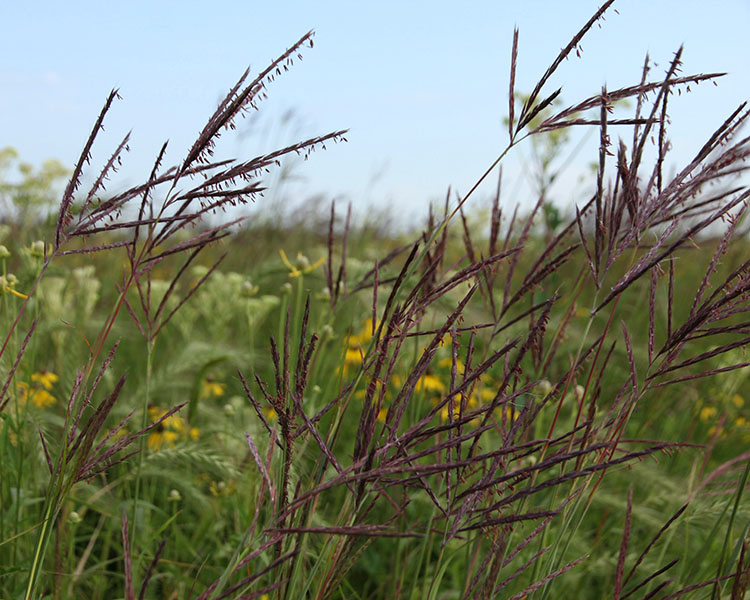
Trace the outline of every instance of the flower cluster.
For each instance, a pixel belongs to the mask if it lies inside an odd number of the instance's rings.
[[[31,385],[27,382],[21,382],[17,383],[18,398],[20,405],[26,405],[29,401],[38,408],[44,409],[55,404],[57,400],[50,392],[59,378],[57,375],[49,371],[40,371],[32,374],[31,379]]]
[[[197,427],[189,427],[183,418],[174,414],[165,419],[154,429],[150,432],[147,441],[148,448],[153,451],[158,451],[165,447],[170,448],[174,447],[178,442],[187,440],[198,441],[200,433]],[[149,416],[152,422],[158,421],[168,411],[156,406],[149,406]]]
[[[226,384],[218,382],[209,378],[207,378],[201,381],[201,398],[206,398],[219,397],[223,396],[225,392]]]
[[[468,395],[460,394],[451,402],[442,406],[438,414],[441,422],[458,419],[465,413],[472,411],[490,402],[495,398],[497,384],[490,374],[486,373],[481,376]],[[435,368],[420,376],[414,388],[414,393],[428,401],[434,406],[442,401],[449,389],[450,373],[453,366],[453,358],[447,357],[437,361]],[[362,329],[349,337],[344,357],[344,368],[345,372],[350,368],[357,368],[361,366],[367,348],[373,338],[373,330],[378,328],[376,323],[374,328],[372,319],[367,319]],[[376,396],[380,394],[382,386],[385,385],[394,389],[386,389],[384,396],[384,407],[380,409],[377,417],[378,421],[384,422],[394,392],[403,385],[403,376],[395,372],[386,384],[379,382],[376,391]],[[497,419],[512,422],[518,417],[518,408],[508,405],[495,410]],[[456,359],[456,375],[461,378],[466,368],[461,359]],[[359,390],[354,396],[359,399],[365,399],[365,390]],[[448,342],[449,337],[444,341]],[[549,383],[545,382],[549,388]]]
[[[353,367],[358,368],[362,364],[365,352],[373,336],[373,329],[377,329],[377,323],[374,328],[372,318],[368,318],[360,332],[352,335],[348,338],[348,342],[344,358],[344,367],[345,371],[349,367]]]
[[[27,299],[27,296],[14,289],[18,281],[17,277],[13,273],[9,273],[6,275],[0,275],[0,295],[8,293],[22,299]]]
[[[311,264],[308,258],[301,253],[298,253],[294,265],[292,265],[283,249],[279,251],[283,263],[289,271],[289,277],[294,278],[310,273],[323,264],[326,258],[321,258],[313,264]]]
[[[726,424],[719,424],[720,412],[718,407],[712,404],[703,404],[698,411],[698,418],[702,423],[709,424],[708,435],[712,438],[717,432],[717,428],[722,427],[718,432],[719,437],[723,439],[732,433],[737,433],[741,434],[744,441],[750,441],[750,421],[744,414],[743,410],[745,403],[744,398],[738,394],[733,394],[723,405],[724,407],[722,411],[724,415],[722,419],[726,417]]]

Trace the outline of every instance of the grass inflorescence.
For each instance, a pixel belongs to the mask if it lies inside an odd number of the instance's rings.
[[[213,215],[263,195],[262,175],[289,154],[305,154],[345,137],[345,130],[319,136],[247,161],[214,160],[217,137],[264,98],[267,87],[313,40],[309,32],[251,82],[247,71],[223,100],[183,159],[165,168],[166,143],[145,182],[109,196],[103,186],[129,148],[126,135],[87,190],[82,190],[84,168],[117,92],[110,94],[64,191],[46,242],[1,241],[3,332],[0,360],[0,596],[11,598],[513,598],[743,598],[750,581],[747,487],[750,431],[744,349],[749,341],[750,264],[742,248],[749,188],[742,183],[750,142],[739,133],[750,113],[744,104],[724,120],[687,166],[668,176],[668,104],[675,92],[722,74],[681,75],[681,48],[661,78],[652,79],[647,57],[640,84],[599,93],[564,108],[548,80],[613,3],[609,0],[563,48],[528,96],[514,89],[520,32],[512,40],[507,144],[464,197],[447,196],[443,209],[430,211],[423,231],[411,238],[360,225],[333,204],[326,225],[317,218],[282,231],[283,243],[269,251],[272,227],[250,221],[228,238],[241,219],[220,221]],[[599,128],[595,183],[568,218],[553,223],[545,191],[528,211],[503,197],[498,166],[517,145],[579,126]],[[484,218],[476,220],[468,202],[483,179],[498,176],[497,192]],[[622,117],[623,99],[634,113]]]

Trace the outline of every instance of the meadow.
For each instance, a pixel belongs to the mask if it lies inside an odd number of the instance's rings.
[[[223,210],[252,201],[262,206],[263,175],[288,157],[346,141],[343,129],[247,160],[217,161],[212,153],[218,135],[261,100],[270,82],[312,45],[309,33],[251,81],[247,72],[219,106],[182,162],[167,168],[157,156],[149,179],[124,191],[105,191],[106,178],[124,157],[128,137],[96,168],[87,168],[95,139],[117,95],[110,95],[61,194],[51,192],[62,171],[27,171],[24,182],[0,187],[6,209],[0,231],[0,598],[374,599],[745,598],[750,581],[748,475],[750,471],[750,403],[745,346],[750,340],[750,276],[745,215],[750,189],[742,183],[750,142],[739,133],[750,113],[743,103],[734,114],[717,116],[716,131],[690,163],[667,174],[669,99],[678,91],[718,75],[682,75],[679,50],[660,76],[645,63],[642,82],[564,106],[546,83],[613,2],[607,2],[559,54],[528,95],[513,89],[519,34],[511,42],[508,142],[480,179],[497,178],[497,193],[484,210],[472,204],[474,190],[430,210],[420,231],[397,231],[386,222],[355,222],[344,205],[308,210],[279,222],[258,212],[242,223]],[[571,214],[550,205],[543,192],[551,173],[539,170],[540,196],[534,206],[521,206],[503,193],[498,166],[521,143],[555,155],[572,127],[594,127],[600,142],[590,186]]]

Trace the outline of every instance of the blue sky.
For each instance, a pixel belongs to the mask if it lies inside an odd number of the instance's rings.
[[[428,202],[442,197],[449,185],[464,193],[505,146],[509,63],[513,26],[520,28],[517,88],[527,92],[566,42],[598,7],[598,2],[505,1],[447,2],[341,2],[139,1],[111,3],[72,1],[3,2],[0,14],[0,147],[15,146],[24,160],[37,164],[50,157],[72,166],[110,88],[119,87],[123,100],[115,104],[105,125],[107,132],[94,151],[94,167],[100,166],[125,132],[132,129],[131,148],[117,185],[134,184],[146,177],[160,144],[168,138],[174,162],[188,148],[221,97],[248,65],[257,72],[309,29],[316,29],[315,48],[272,85],[257,117],[240,122],[237,135],[222,138],[219,155],[249,157],[277,145],[337,129],[350,128],[349,143],[330,147],[292,170],[295,177],[275,198],[303,199],[316,194],[353,201],[357,210],[386,203],[421,212]],[[673,162],[680,167],[739,103],[750,97],[749,42],[750,4],[745,0],[727,0],[713,3],[683,0],[622,0],[582,42],[583,54],[564,63],[548,88],[562,86],[566,104],[597,93],[605,82],[610,89],[638,82],[645,52],[658,62],[653,77],[661,77],[675,50],[684,42],[683,73],[729,71],[718,87],[703,85],[672,102]],[[508,202],[523,198],[528,151],[517,149],[505,169]],[[595,135],[553,196],[563,204],[570,202],[585,164],[595,159]]]

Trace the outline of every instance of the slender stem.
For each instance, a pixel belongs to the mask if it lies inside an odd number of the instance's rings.
[[[297,280],[297,291],[293,316],[293,330],[292,328],[290,343],[296,344],[299,340],[301,330],[303,295],[304,282],[303,284],[304,274],[300,274]],[[295,362],[290,368],[292,372],[296,371],[298,364],[294,358],[291,359]],[[293,353],[293,358],[297,353]]]
[[[146,436],[140,436],[139,443],[138,461],[136,471],[135,491],[133,504],[132,527],[131,539],[133,540],[132,547],[135,547],[136,536],[138,521],[137,516],[137,512],[140,493],[142,470],[147,439]],[[155,341],[153,337],[149,336],[147,344],[146,387],[142,406],[141,425],[141,430],[145,429],[148,425],[148,410],[150,403],[153,366],[153,360]]]
[[[27,584],[27,588],[24,596],[24,600],[30,600],[39,574],[41,570],[41,565],[46,551],[46,547],[49,539],[50,525],[56,515],[54,508],[56,503],[49,498],[46,503],[46,508],[33,560]]]

